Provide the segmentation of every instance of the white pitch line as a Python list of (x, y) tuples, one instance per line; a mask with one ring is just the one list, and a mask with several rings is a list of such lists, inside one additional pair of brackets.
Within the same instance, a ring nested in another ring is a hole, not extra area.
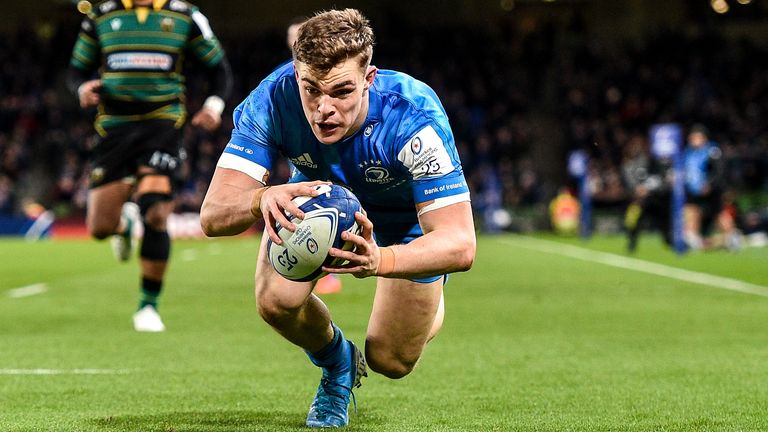
[(105, 375), (124, 374), (130, 372), (125, 369), (47, 369), (37, 368), (35, 369), (0, 369), (0, 375)]
[(681, 269), (665, 265), (604, 252), (595, 251), (584, 248), (562, 243), (522, 236), (516, 236), (517, 240), (513, 241), (502, 239), (498, 241), (542, 252), (565, 256), (585, 261), (600, 263), (606, 265), (670, 278), (717, 288), (768, 297), (768, 287), (749, 283), (743, 281), (704, 273)]
[(7, 296), (11, 298), (22, 298), (44, 293), (48, 290), (47, 284), (43, 283), (39, 283), (30, 285), (12, 289), (7, 292)]

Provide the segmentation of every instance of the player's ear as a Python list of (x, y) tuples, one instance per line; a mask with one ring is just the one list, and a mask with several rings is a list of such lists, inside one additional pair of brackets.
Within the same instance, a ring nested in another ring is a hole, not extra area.
[(364, 90), (366, 90), (372, 85), (378, 70), (375, 66), (368, 66), (367, 71), (366, 69), (365, 79), (366, 83), (364, 87)]

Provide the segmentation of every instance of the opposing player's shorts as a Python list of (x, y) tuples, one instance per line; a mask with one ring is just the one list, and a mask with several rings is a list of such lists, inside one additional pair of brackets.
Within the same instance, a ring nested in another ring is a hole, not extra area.
[(151, 168), (158, 174), (168, 176), (171, 180), (171, 185), (176, 186), (179, 181), (183, 156), (181, 148), (182, 142), (182, 130), (175, 127), (175, 121), (169, 120), (146, 120), (107, 129), (107, 136), (99, 137), (91, 156), (90, 188), (95, 188), (102, 185), (136, 175), (139, 166), (147, 166)]

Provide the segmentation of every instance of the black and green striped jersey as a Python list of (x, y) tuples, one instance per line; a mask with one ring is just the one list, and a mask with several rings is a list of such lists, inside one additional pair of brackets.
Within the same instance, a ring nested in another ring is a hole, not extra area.
[(152, 119), (173, 119), (180, 128), (186, 118), (184, 77), (182, 67), (186, 55), (192, 55), (204, 65), (211, 68), (223, 61), (224, 53), (205, 16), (193, 5), (181, 0), (154, 0), (150, 6), (134, 6), (132, 0), (108, 0), (97, 4), (83, 22), (70, 61), (70, 66), (84, 72), (92, 72), (98, 69), (102, 81), (101, 100), (94, 125), (99, 133), (104, 135), (105, 129), (130, 122)]

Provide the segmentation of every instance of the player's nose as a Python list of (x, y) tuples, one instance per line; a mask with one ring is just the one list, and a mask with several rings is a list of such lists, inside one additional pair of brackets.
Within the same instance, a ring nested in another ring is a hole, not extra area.
[(328, 96), (322, 96), (319, 101), (318, 106), (318, 112), (325, 118), (330, 117), (335, 111), (333, 104)]

